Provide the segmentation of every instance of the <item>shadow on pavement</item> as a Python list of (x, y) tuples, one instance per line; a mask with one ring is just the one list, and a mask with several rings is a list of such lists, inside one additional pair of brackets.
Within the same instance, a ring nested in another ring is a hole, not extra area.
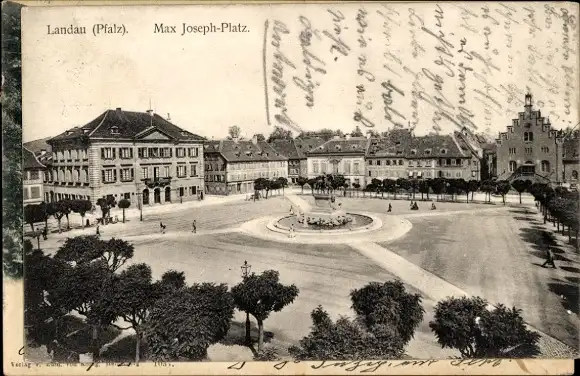
[(554, 279), (554, 282), (548, 283), (548, 287), (550, 291), (561, 297), (561, 303), (564, 308), (576, 314), (580, 313), (579, 312), (579, 289), (577, 285), (570, 284), (563, 281), (558, 280)]
[[(136, 337), (133, 333), (123, 338), (117, 342), (108, 347), (101, 355), (101, 359), (106, 361), (117, 362), (135, 362), (136, 341)], [(140, 360), (147, 360), (147, 348), (145, 343), (141, 340), (140, 347)]]
[(562, 269), (569, 272), (574, 273), (580, 273), (580, 269), (576, 267), (566, 266), (562, 266), (561, 269)]
[[(245, 345), (245, 322), (232, 321), (230, 328), (225, 338), (218, 343), (225, 345), (231, 346), (232, 345)], [(258, 329), (255, 323), (251, 321), (250, 326), (250, 334), (253, 342), (257, 342), (259, 334)], [(273, 333), (269, 331), (264, 331), (264, 343), (269, 343), (274, 337)]]

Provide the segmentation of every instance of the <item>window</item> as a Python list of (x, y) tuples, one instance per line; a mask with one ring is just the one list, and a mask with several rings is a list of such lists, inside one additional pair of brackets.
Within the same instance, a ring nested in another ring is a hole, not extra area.
[(422, 163), (421, 160), (419, 160), (416, 162), (416, 166), (418, 167), (422, 167)]
[(149, 177), (149, 168), (147, 167), (142, 167), (141, 171), (141, 175), (142, 179), (148, 179)]
[(40, 187), (34, 186), (30, 188), (30, 197), (31, 199), (35, 199), (40, 198), (41, 194), (40, 193)]
[(457, 165), (461, 166), (462, 164), (462, 163), (461, 159), (456, 159), (456, 165)]
[(141, 148), (138, 148), (138, 157), (141, 158), (148, 158), (148, 155), (147, 148), (143, 147), (139, 147)]
[(509, 164), (509, 172), (515, 172), (515, 171), (517, 167), (517, 163), (514, 161), (510, 161)]
[(474, 178), (476, 177), (476, 172), (474, 171), (471, 172), (471, 177)]
[(75, 149), (71, 151), (71, 158), (75, 160), (78, 160), (78, 153), (76, 149)]
[(179, 148), (176, 148), (176, 155), (178, 158), (182, 158), (185, 157), (185, 149), (181, 147), (177, 147)]
[(104, 183), (114, 183), (116, 180), (116, 170), (114, 169), (106, 169), (102, 171), (102, 178)]
[(115, 159), (115, 149), (113, 148), (108, 147), (106, 148), (101, 148), (101, 158), (104, 159)]
[(533, 132), (524, 132), (524, 142), (532, 142), (533, 140)]
[(197, 187), (195, 186), (191, 186), (190, 188), (189, 186), (189, 191), (190, 195), (196, 195), (197, 193)]
[(313, 171), (315, 174), (319, 173), (319, 167), (318, 163), (313, 163)]
[(550, 162), (545, 160), (544, 160), (542, 161), (541, 162), (541, 171), (544, 172), (550, 172)]
[(158, 167), (154, 167), (153, 170), (153, 177), (154, 179), (158, 179), (160, 176), (160, 168)]
[(391, 164), (391, 160), (387, 160), (385, 161), (387, 166), (390, 166)]
[(133, 156), (133, 152), (132, 148), (124, 147), (126, 148), (119, 148), (119, 155), (121, 159), (131, 159)]
[(377, 166), (381, 166), (381, 161), (379, 160), (377, 160), (376, 163)]
[(151, 158), (158, 158), (159, 156), (159, 148), (149, 148), (148, 151), (148, 157)]
[(443, 148), (443, 149), (440, 150), (441, 154), (446, 154), (447, 152), (447, 150)]
[(372, 160), (368, 160), (368, 165), (372, 166)]
[(345, 161), (343, 167), (344, 165), (344, 170), (345, 174), (350, 174), (351, 172), (351, 162), (349, 161)]
[(577, 180), (578, 178), (578, 172), (577, 170), (573, 170), (571, 175), (573, 180)]
[(359, 162), (354, 162), (354, 174), (360, 174), (360, 166)]
[(177, 166), (177, 176), (180, 177), (185, 177), (186, 175), (186, 166), (184, 165), (179, 165), (181, 166)]
[(163, 147), (161, 151), (161, 156), (164, 158), (170, 158), (172, 157), (172, 153), (171, 148), (167, 147)]
[(134, 178), (134, 172), (133, 168), (123, 168), (120, 173), (121, 181), (124, 182), (128, 182), (133, 180)]
[(544, 147), (541, 148), (541, 151), (545, 153), (549, 153), (549, 148), (544, 146)]
[(124, 199), (130, 200), (131, 194), (132, 193), (125, 193), (124, 195)]
[(432, 163), (432, 161), (430, 160), (426, 160), (425, 163), (425, 167), (431, 167)]
[(411, 155), (416, 155), (417, 151), (414, 149), (411, 150)]
[(410, 160), (408, 163), (409, 168), (410, 167), (413, 167), (414, 166), (414, 162)]
[(426, 149), (424, 152), (425, 155), (430, 155), (431, 153), (431, 149)]
[(29, 179), (31, 180), (35, 180), (39, 179), (39, 171), (37, 170), (32, 170), (34, 171), (29, 171)]
[(71, 158), (71, 155), (69, 150), (65, 150), (64, 153), (64, 159), (69, 160), (70, 162)]
[(399, 160), (398, 161), (398, 165), (402, 166), (403, 164), (403, 160), (401, 159)]
[(23, 191), (23, 200), (25, 200), (29, 199), (28, 188), (24, 188)]
[(188, 157), (198, 157), (199, 155), (199, 151), (197, 147), (190, 147), (188, 150)]
[(190, 164), (190, 176), (194, 177), (198, 175), (197, 168), (197, 164)]
[(461, 172), (456, 172), (455, 175), (456, 178), (460, 178), (461, 176)]
[(525, 148), (525, 153), (528, 154), (532, 154), (533, 150), (530, 146), (529, 148)]

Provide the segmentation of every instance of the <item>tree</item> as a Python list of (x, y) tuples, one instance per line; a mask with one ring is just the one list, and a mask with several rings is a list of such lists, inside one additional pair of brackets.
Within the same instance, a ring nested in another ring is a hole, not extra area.
[(503, 181), (498, 181), (496, 187), (496, 192), (502, 196), (502, 200), (504, 205), (506, 204), (505, 198), (506, 194), (510, 191), (511, 187), (510, 183), (505, 180), (501, 180)]
[(266, 139), (265, 136), (261, 133), (256, 133), (258, 134), (254, 134), (253, 137), (255, 137), (258, 142), (262, 142), (267, 140)]
[(62, 211), (63, 213), (66, 218), (67, 222), (67, 230), (70, 230), (70, 226), (69, 215), (71, 213), (73, 204), (72, 205), (72, 200), (67, 199), (63, 199), (62, 201), (61, 199)]
[(383, 191), (394, 193), (394, 197), (396, 200), (396, 181), (392, 179), (384, 179), (382, 182), (383, 187)]
[(43, 203), (39, 204), (32, 204), (24, 206), (24, 219), (26, 223), (30, 225), (33, 232), (35, 232), (34, 223), (41, 222), (45, 222), (47, 218), (46, 207), (47, 206)]
[(352, 131), (350, 135), (353, 137), (364, 137), (364, 135), (360, 127), (360, 126), (357, 125), (353, 131)]
[[(279, 282), (279, 272), (272, 270), (268, 270), (259, 275), (253, 273), (247, 277), (240, 283), (232, 288), (232, 294), (234, 298), (235, 306), (241, 311), (252, 315), (256, 319), (259, 331), (258, 346), (258, 351), (262, 350), (264, 333), (264, 322), (272, 312), (279, 312), (286, 306), (292, 303), (298, 295), (299, 291), (295, 285), (285, 286)], [(250, 334), (246, 333), (247, 337)]]
[(487, 180), (481, 183), (481, 185), (480, 190), (486, 194), (486, 202), (491, 202), (491, 193), (495, 191), (496, 189), (496, 182), (492, 180)]
[(280, 177), (275, 180), (282, 189), (284, 195), (284, 188), (288, 186), (288, 179), (284, 177)]
[(241, 135), (241, 129), (239, 126), (235, 125), (228, 127), (228, 139), (239, 139)]
[(399, 189), (402, 189), (408, 192), (411, 187), (411, 184), (409, 180), (404, 178), (398, 178), (396, 181), (397, 185)]
[(439, 343), (443, 348), (447, 347), (457, 349), (464, 358), (486, 358), (509, 357), (513, 356), (513, 350), (517, 349), (526, 353), (524, 356), (530, 356), (537, 352), (537, 343), (540, 338), (539, 334), (527, 330), (521, 314), (521, 310), (515, 308), (509, 309), (499, 303), (492, 311), (487, 309), (488, 303), (479, 297), (463, 297), (459, 298), (451, 297), (437, 303), (434, 318), (429, 324)]
[(422, 179), (424, 180), (420, 180), (418, 185), (418, 189), (422, 196), (421, 200), (422, 199), (423, 201), (423, 195), (426, 194), (427, 194), (427, 200), (429, 200), (429, 196), (430, 184), (429, 180)]
[(147, 341), (152, 360), (161, 361), (192, 360), (203, 360), (207, 355), (207, 350), (210, 345), (219, 341), (223, 338), (229, 329), (234, 310), (234, 301), (225, 284), (218, 285), (207, 283), (177, 290), (156, 301), (150, 311), (149, 321), (144, 330), (144, 337)]
[(110, 270), (114, 272), (124, 265), (128, 259), (132, 258), (134, 254), (134, 246), (130, 243), (126, 241), (121, 239), (112, 238), (107, 241), (101, 249), (103, 252), (101, 257), (107, 264)]
[(63, 245), (56, 251), (55, 258), (68, 262), (72, 265), (86, 264), (99, 259), (113, 272), (119, 269), (129, 259), (134, 255), (134, 246), (126, 241), (119, 239), (112, 238), (107, 241), (101, 240), (95, 235), (85, 235), (66, 239)]
[(276, 126), (273, 131), (269, 136), (267, 140), (268, 144), (269, 143), (275, 140), (290, 140), (293, 138), (292, 135), (292, 131), (284, 129), (283, 127), (277, 126)]
[[(114, 196), (108, 196), (104, 198), (99, 198), (96, 203), (96, 205), (100, 207), (102, 212), (102, 218), (104, 219), (110, 216), (110, 210), (116, 206), (117, 204), (116, 200), (115, 200)], [(105, 220), (104, 223), (106, 223)]]
[(179, 272), (175, 270), (169, 270), (163, 274), (161, 280), (156, 282), (156, 289), (162, 291), (161, 295), (168, 295), (168, 294), (186, 287), (185, 280), (185, 276), (184, 272)]
[(533, 183), (529, 180), (515, 179), (511, 184), (512, 187), (518, 192), (519, 196), (519, 201), (520, 205), (522, 203), (521, 198), (521, 194), (527, 190), (529, 190)]
[(306, 177), (300, 176), (299, 176), (296, 181), (299, 186), (300, 186), (302, 191), (301, 193), (303, 194), (304, 186), (304, 185), (308, 183), (308, 179)]
[(61, 231), (61, 222), (62, 218), (70, 211), (70, 209), (66, 202), (60, 201), (56, 201), (58, 202), (53, 202), (48, 204), (46, 210), (48, 215), (51, 215), (57, 220), (58, 224), (58, 228), (59, 234)]
[(85, 227), (85, 220), (84, 220), (86, 213), (92, 209), (92, 204), (90, 200), (84, 200), (80, 199), (78, 200), (72, 200), (70, 203), (71, 210), (76, 213), (80, 214), (83, 228)]
[(480, 186), (480, 182), (477, 180), (469, 180), (467, 184), (467, 190), (468, 194), (471, 193), (471, 199), (473, 202), (473, 194), (478, 190)]
[(356, 289), (351, 292), (352, 307), (358, 317), (366, 326), (373, 333), (376, 327), (380, 329), (386, 327), (396, 331), (396, 335), (400, 337), (405, 345), (413, 338), (414, 332), (421, 322), (425, 311), (421, 305), (421, 295), (407, 292), (403, 283), (398, 281), (388, 281), (384, 283), (372, 282), (360, 289)]
[(453, 185), (458, 195), (461, 193), (465, 192), (467, 197), (466, 198), (467, 203), (469, 201), (469, 197), (468, 184), (464, 179), (460, 178), (461, 179), (454, 179), (453, 181)]
[(412, 190), (413, 200), (415, 199), (415, 195), (417, 190), (418, 190), (420, 185), (420, 181), (418, 179), (414, 178), (409, 180), (410, 189)]
[(309, 178), (311, 179), (308, 179), (307, 183), (310, 187), (311, 189), (311, 193), (313, 194), (317, 184), (317, 179), (313, 178)]
[(446, 181), (444, 179), (440, 178), (435, 178), (429, 182), (431, 188), (436, 195), (438, 199), (445, 189), (446, 185)]
[(358, 321), (341, 316), (336, 322), (332, 321), (328, 314), (320, 305), (311, 314), (313, 325), (309, 334), (300, 340), (298, 345), (289, 347), (289, 352), (296, 360), (337, 360), (346, 361), (384, 359), (395, 359), (401, 357), (404, 347), (400, 338), (388, 328), (383, 328), (380, 337), (369, 331), (366, 327)]
[(125, 223), (125, 209), (129, 208), (131, 204), (130, 200), (126, 199), (119, 200), (118, 207), (122, 209), (123, 217), (123, 223)]

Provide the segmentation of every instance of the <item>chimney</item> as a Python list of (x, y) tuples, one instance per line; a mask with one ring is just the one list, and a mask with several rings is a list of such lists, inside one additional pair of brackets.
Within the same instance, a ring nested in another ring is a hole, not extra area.
[(350, 134), (346, 134), (345, 137), (346, 140), (350, 140), (351, 136)]
[(257, 135), (254, 135), (252, 138), (252, 143), (255, 145), (257, 145), (258, 141), (257, 139)]
[(170, 121), (171, 120), (170, 113), (168, 113), (167, 116), (167, 120)]
[[(152, 109), (148, 109), (147, 112), (150, 116), (153, 116), (153, 110)], [(120, 110), (119, 108), (118, 110)]]

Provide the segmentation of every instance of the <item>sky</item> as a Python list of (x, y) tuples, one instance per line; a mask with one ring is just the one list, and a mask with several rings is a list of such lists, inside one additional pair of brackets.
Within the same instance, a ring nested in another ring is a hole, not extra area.
[[(23, 15), (23, 141), (54, 136), (72, 127), (84, 125), (108, 109), (120, 108), (131, 111), (153, 110), (184, 129), (209, 138), (224, 138), (231, 125), (239, 125), (245, 138), (257, 133), (269, 134), (279, 124), (295, 131), (327, 128), (351, 131), (358, 125), (364, 130), (372, 129), (381, 132), (396, 127), (414, 127), (416, 135), (436, 131), (446, 134), (463, 126), (494, 135), (505, 129), (523, 108), (524, 93), (532, 92), (535, 104), (557, 129), (578, 124), (578, 17), (572, 4), (530, 3), (475, 3), (455, 4), (361, 4), (324, 5), (168, 6), (27, 8)], [(184, 22), (189, 27), (226, 25), (222, 32), (182, 34)], [(86, 34), (54, 35), (55, 30), (71, 26), (85, 27)], [(155, 25), (174, 26), (176, 33), (155, 33)], [(112, 33), (93, 33), (95, 25), (107, 25)]]

